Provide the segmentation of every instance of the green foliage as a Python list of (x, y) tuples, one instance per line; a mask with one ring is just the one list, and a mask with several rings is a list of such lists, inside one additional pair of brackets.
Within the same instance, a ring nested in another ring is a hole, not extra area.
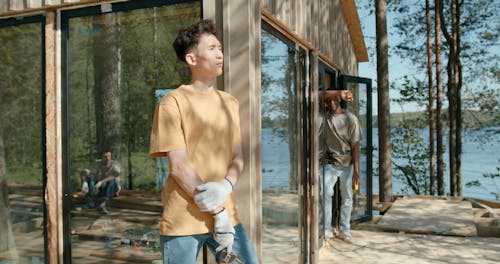
[[(406, 193), (411, 192), (418, 195), (423, 194), (428, 194), (430, 189), (428, 171), (429, 167), (428, 154), (428, 146), (422, 137), (421, 132), (423, 128), (427, 127), (427, 118), (424, 114), (418, 115), (413, 115), (411, 120), (406, 118), (406, 113), (403, 111), (398, 122), (391, 122), (393, 125), (391, 136), (393, 163), (395, 170), (392, 177), (400, 180), (405, 183), (401, 192)], [(400, 95), (399, 99), (392, 99), (400, 105), (402, 111), (404, 103), (412, 102), (416, 102), (421, 105), (426, 103), (423, 98), (425, 86), (423, 83), (417, 80), (411, 81), (408, 76), (405, 76), (404, 81), (399, 89)]]
[(40, 24), (35, 23), (9, 27), (0, 28), (0, 135), (4, 143), (4, 148), (0, 150), (0, 156), (4, 156), (6, 163), (6, 176), (8, 181), (41, 185), (43, 170), (41, 163), (43, 155), (42, 142), (42, 120), (44, 116), (42, 112), (42, 77), (41, 73), (42, 63), (42, 35)]
[(428, 147), (421, 135), (421, 129), (412, 125), (403, 118), (402, 121), (395, 126), (392, 131), (391, 136), (393, 154), (393, 163), (395, 170), (393, 174), (393, 177), (400, 180), (405, 183), (401, 193), (406, 193), (411, 192), (418, 195), (429, 193), (428, 166), (428, 155), (427, 151)]
[[(120, 136), (121, 154), (115, 156), (121, 157), (125, 187), (130, 174), (135, 188), (150, 190), (156, 183), (155, 160), (148, 157), (150, 131), (153, 113), (156, 103), (154, 96), (156, 88), (175, 87), (189, 81), (190, 73), (186, 65), (178, 60), (171, 45), (179, 29), (199, 20), (201, 8), (199, 2), (176, 4), (150, 9), (145, 9), (109, 14), (118, 19), (103, 20), (103, 15), (70, 18), (69, 25), (68, 107), (69, 113), (69, 176), (71, 191), (80, 189), (79, 171), (92, 165), (100, 156), (97, 145), (99, 133), (96, 123), (97, 115), (104, 114), (102, 109), (96, 109), (96, 100), (102, 96), (95, 91), (101, 75), (94, 65), (105, 65), (119, 57), (119, 73), (111, 73), (117, 76), (116, 81), (119, 85), (119, 98), (114, 98), (113, 103), (120, 103), (121, 115), (116, 126), (121, 128)], [(0, 154), (6, 157), (8, 181), (25, 184), (41, 184), (43, 168), (40, 164), (43, 158), (42, 145), (42, 126), (45, 115), (42, 110), (43, 98), (41, 24), (29, 24), (28, 25), (0, 28), (0, 122), (0, 135), (4, 138), (5, 150), (0, 150)], [(105, 27), (116, 27), (115, 34), (109, 37), (112, 41), (105, 45), (116, 45), (117, 49), (110, 49), (106, 46), (99, 46), (97, 39)], [(117, 52), (103, 56), (97, 62), (95, 53), (105, 50), (117, 50)]]

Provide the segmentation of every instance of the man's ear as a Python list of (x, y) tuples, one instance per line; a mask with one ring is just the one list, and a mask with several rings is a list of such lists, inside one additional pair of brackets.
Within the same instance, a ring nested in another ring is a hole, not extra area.
[(193, 65), (196, 64), (196, 55), (195, 57), (194, 53), (187, 53), (185, 56), (186, 63), (189, 65)]

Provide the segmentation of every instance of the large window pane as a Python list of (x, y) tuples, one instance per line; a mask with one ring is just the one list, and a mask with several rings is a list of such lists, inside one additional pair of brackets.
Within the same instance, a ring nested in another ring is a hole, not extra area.
[[(159, 192), (162, 187), (168, 166), (165, 160), (155, 160), (148, 157), (150, 131), (153, 113), (157, 100), (168, 90), (188, 81), (189, 69), (177, 59), (171, 44), (179, 29), (200, 20), (201, 4), (197, 1), (187, 3), (70, 18), (68, 22), (69, 42), (69, 73), (68, 86), (69, 102), (68, 106), (69, 120), (69, 188), (73, 196), (71, 211), (72, 257), (75, 263), (136, 263), (161, 259), (159, 244), (158, 221), (162, 209)], [(92, 187), (91, 178), (102, 178), (120, 173), (119, 182), (114, 179), (96, 189)], [(102, 154), (109, 151), (116, 163), (107, 167), (101, 163)], [(105, 189), (113, 182), (123, 188), (115, 198), (113, 188)], [(101, 175), (96, 168), (103, 168)], [(89, 192), (82, 192), (86, 186)]]
[(359, 142), (360, 156), (359, 164), (360, 168), (360, 177), (361, 183), (358, 192), (353, 197), (353, 209), (351, 219), (354, 222), (359, 222), (361, 219), (371, 215), (369, 204), (371, 203), (371, 193), (368, 192), (369, 187), (371, 187), (371, 172), (369, 173), (368, 169), (371, 168), (371, 164), (369, 167), (368, 155), (371, 155), (371, 146), (368, 145), (368, 139), (372, 137), (368, 132), (368, 99), (367, 95), (369, 91), (366, 83), (347, 82), (347, 89), (353, 93), (355, 98), (350, 104), (348, 109), (358, 117), (363, 133), (363, 139)]
[[(324, 175), (324, 168), (325, 164), (322, 158), (323, 153), (321, 151), (319, 155), (320, 159), (319, 166), (321, 166), (318, 176), (320, 180), (319, 192), (319, 205), (318, 210), (319, 232), (320, 242), (321, 244), (325, 238), (325, 232), (329, 226), (335, 226), (333, 219), (336, 219), (336, 210), (333, 209), (337, 206), (335, 199), (331, 202), (333, 203), (325, 206), (326, 197)], [(335, 72), (329, 68), (328, 69), (322, 64), (320, 64), (319, 81), (319, 91), (320, 93), (335, 87), (335, 80), (336, 82)], [(318, 141), (319, 145), (318, 151), (326, 146), (326, 131), (319, 131), (319, 129), (326, 129), (326, 127), (319, 124), (326, 124), (326, 116), (324, 113), (328, 112), (326, 102), (322, 101), (319, 105), (320, 114), (317, 121), (319, 137)], [(332, 221), (326, 219), (329, 213), (332, 215)], [(331, 212), (325, 211), (330, 210)]]
[(32, 23), (15, 26), (0, 27), (0, 235), (0, 263), (44, 263), (43, 213), (43, 184), (44, 180), (43, 127), (42, 118), (44, 114), (42, 110), (43, 95), (42, 60), (42, 23)]
[(298, 54), (293, 47), (263, 29), (261, 38), (262, 42), (262, 75), (261, 108), (262, 130), (262, 201), (263, 223), (263, 263), (298, 263), (301, 250), (301, 245), (299, 239), (299, 205), (300, 199), (298, 191), (299, 184), (298, 159), (299, 150), (298, 133), (299, 135), (297, 112), (298, 107), (296, 82), (297, 78), (296, 69)]

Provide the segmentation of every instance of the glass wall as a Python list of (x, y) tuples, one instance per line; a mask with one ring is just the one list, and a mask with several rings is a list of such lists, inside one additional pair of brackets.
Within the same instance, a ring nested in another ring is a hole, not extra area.
[[(322, 168), (325, 164), (321, 158), (323, 154), (321, 151), (318, 156), (320, 159), (319, 166), (320, 166), (318, 179), (320, 178), (318, 214), (320, 244), (325, 240), (325, 232), (327, 225), (332, 226), (336, 225), (332, 222), (327, 223), (325, 210), (331, 210), (332, 219), (337, 219), (337, 212), (338, 204), (337, 200), (333, 199), (332, 205), (325, 208), (325, 182), (321, 179), (325, 178), (323, 168)], [(335, 71), (323, 63), (319, 63), (319, 91), (320, 93), (326, 90), (334, 89), (337, 80), (337, 76)], [(319, 149), (326, 145), (326, 133), (319, 130), (327, 127), (320, 125), (326, 123), (326, 115), (322, 114), (327, 112), (327, 106), (322, 97), (318, 97), (322, 100), (319, 105), (319, 110), (320, 114), (317, 121), (317, 126), (318, 130), (316, 135), (319, 135), (318, 141)], [(338, 191), (337, 186), (335, 191)]]
[[(179, 62), (171, 45), (179, 29), (198, 21), (202, 15), (200, 1), (187, 1), (177, 4), (154, 6), (149, 0), (114, 4), (105, 9), (100, 6), (63, 12), (63, 31), (66, 35), (67, 80), (66, 131), (69, 139), (66, 143), (67, 173), (67, 190), (72, 196), (66, 213), (69, 218), (71, 248), (69, 257), (75, 263), (143, 263), (161, 259), (159, 244), (158, 222), (162, 209), (159, 192), (167, 175), (168, 167), (165, 160), (154, 160), (148, 156), (151, 124), (156, 103), (169, 90), (189, 81), (189, 70), (184, 63)], [(112, 179), (99, 186), (99, 179)]]
[(7, 20), (0, 20), (0, 235), (0, 263), (44, 263), (44, 184), (45, 180), (44, 147), (44, 103), (43, 50), (43, 18), (39, 17)]
[(341, 81), (342, 81), (341, 85), (342, 89), (348, 89), (353, 93), (354, 99), (349, 105), (348, 110), (356, 115), (360, 122), (363, 134), (363, 139), (359, 142), (360, 154), (360, 175), (361, 183), (358, 191), (353, 197), (353, 209), (351, 217), (351, 221), (355, 223), (371, 220), (372, 214), (372, 148), (372, 131), (371, 80), (369, 79), (351, 76), (342, 76)]
[(299, 153), (301, 149), (299, 124), (300, 120), (298, 116), (299, 107), (297, 81), (298, 70), (303, 69), (297, 66), (299, 52), (295, 49), (293, 44), (284, 41), (264, 28), (261, 32), (262, 80), (261, 86), (262, 158), (262, 188), (263, 240), (262, 245), (263, 263), (298, 263), (301, 251), (299, 216), (301, 209), (299, 205), (301, 201), (299, 190)]

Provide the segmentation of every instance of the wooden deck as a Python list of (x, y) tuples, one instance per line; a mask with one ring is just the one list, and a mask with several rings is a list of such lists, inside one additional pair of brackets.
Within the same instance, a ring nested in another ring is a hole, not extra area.
[[(384, 211), (384, 215), (374, 217), (374, 221), (353, 226), (354, 245), (346, 245), (337, 240), (328, 241), (320, 252), (321, 263), (375, 263), (386, 256), (395, 260), (383, 263), (391, 263), (408, 253), (408, 249), (397, 250), (398, 246), (405, 246), (401, 241), (408, 241), (423, 251), (431, 245), (444, 248), (453, 245), (452, 249), (458, 257), (462, 251), (466, 252), (466, 246), (457, 246), (462, 243), (467, 243), (481, 254), (487, 254), (496, 260), (500, 259), (500, 208), (499, 204), (460, 198), (406, 197), (380, 207)], [(159, 193), (130, 191), (124, 190), (119, 197), (112, 200), (110, 206), (111, 214), (103, 214), (86, 206), (83, 193), (75, 193), (72, 198), (71, 224), (71, 251), (73, 263), (161, 263), (161, 254), (159, 248), (158, 223), (162, 208)], [(12, 260), (13, 263), (44, 263), (42, 192), (38, 189), (9, 186), (9, 192), (12, 225), (16, 246), (16, 251), (0, 253), (0, 262)], [(265, 224), (263, 228), (263, 243), (265, 263), (288, 263), (296, 258), (300, 244), (296, 226), (280, 226)], [(356, 255), (367, 250), (366, 254), (375, 256), (372, 262), (352, 262)], [(437, 252), (435, 258), (441, 261), (435, 263), (482, 263), (480, 262), (445, 262), (446, 257)], [(420, 256), (416, 253), (410, 257), (419, 263), (433, 263), (418, 260)], [(487, 255), (481, 260), (489, 260)]]
[(319, 259), (321, 264), (334, 263), (372, 264), (382, 263), (387, 264), (412, 263), (431, 264), (437, 263), (448, 264), (464, 263), (473, 264), (495, 264), (500, 262), (500, 203), (489, 202), (463, 198), (420, 196), (399, 197), (396, 202), (378, 206), (385, 213), (374, 217), (372, 222), (359, 224), (352, 226), (353, 243), (346, 243), (339, 239), (329, 239), (319, 252)]

